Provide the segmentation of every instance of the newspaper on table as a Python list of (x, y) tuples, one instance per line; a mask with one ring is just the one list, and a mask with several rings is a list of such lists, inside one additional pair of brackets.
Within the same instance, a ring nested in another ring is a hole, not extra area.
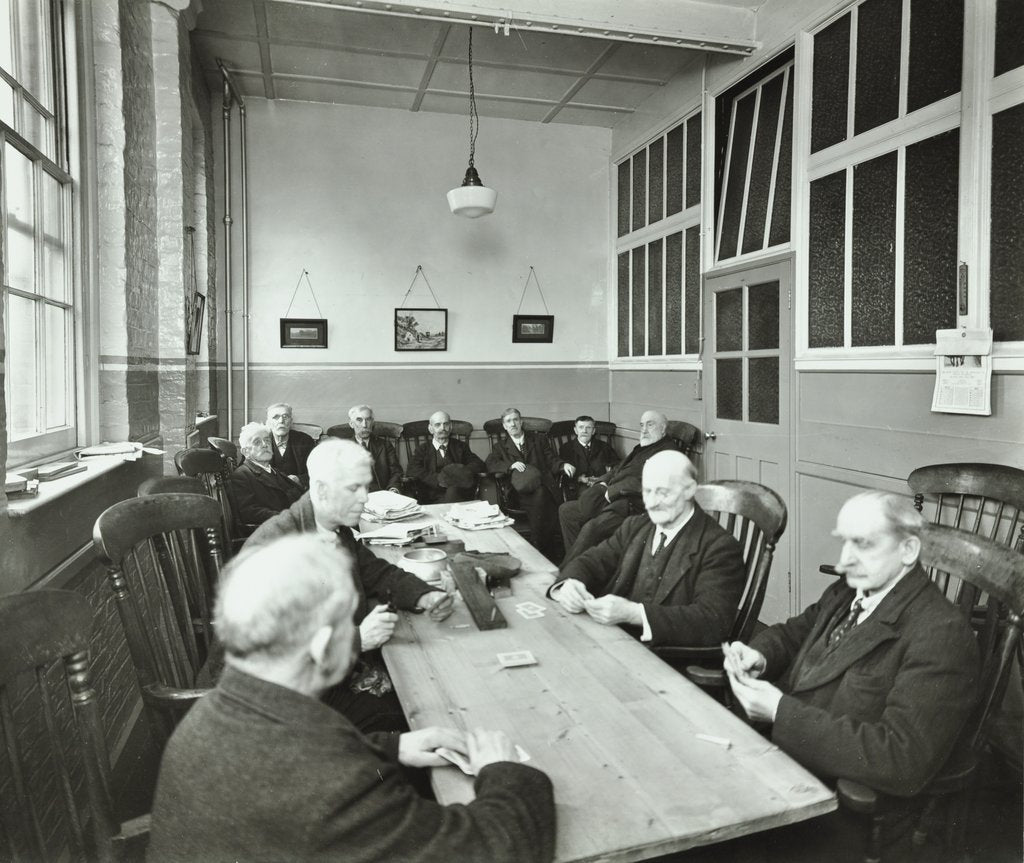
[(406, 545), (423, 536), (436, 534), (436, 522), (431, 519), (421, 519), (413, 521), (404, 521), (387, 523), (378, 528), (360, 533), (359, 539), (370, 545)]
[(481, 501), (454, 505), (443, 515), (445, 519), (457, 527), (464, 530), (479, 530), (500, 528), (514, 524), (514, 520), (506, 516), (496, 505)]
[(987, 415), (991, 415), (992, 329), (962, 329), (936, 330), (936, 377), (931, 411), (936, 412)]
[(405, 520), (422, 514), (422, 510), (415, 499), (410, 497), (386, 490), (370, 492), (363, 514), (363, 519), (383, 523)]

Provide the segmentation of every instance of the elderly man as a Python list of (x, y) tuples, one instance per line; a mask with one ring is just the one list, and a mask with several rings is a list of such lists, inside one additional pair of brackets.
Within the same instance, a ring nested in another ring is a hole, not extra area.
[(507, 408), (500, 417), (506, 433), (493, 448), (486, 461), (486, 468), (490, 473), (507, 473), (520, 505), (525, 510), (531, 530), (531, 543), (556, 565), (561, 560), (563, 551), (556, 525), (556, 510), (558, 495), (557, 476), (562, 473), (571, 478), (575, 473), (575, 468), (555, 456), (546, 437), (524, 430), (520, 411), (516, 408)]
[(574, 425), (575, 437), (563, 444), (559, 451), (559, 458), (576, 468), (570, 492), (572, 500), (578, 497), (579, 489), (591, 487), (599, 476), (603, 476), (621, 460), (609, 444), (595, 437), (596, 431), (596, 422), (592, 416), (582, 415), (576, 418)]
[(262, 423), (252, 422), (242, 427), (239, 434), (239, 446), (245, 458), (244, 463), (234, 470), (229, 480), (228, 489), (235, 507), (237, 519), (245, 525), (260, 525), (298, 500), (303, 495), (303, 488), (299, 483), (272, 466), (273, 445), (271, 431)]
[(584, 552), (563, 567), (549, 593), (570, 613), (585, 612), (602, 624), (623, 625), (652, 646), (702, 646), (718, 644), (729, 634), (746, 581), (739, 543), (693, 501), (697, 485), (694, 467), (681, 452), (661, 452), (647, 460), (642, 473), (642, 495), (647, 514), (628, 517), (611, 538)]
[(262, 524), (246, 542), (245, 549), (251, 549), (293, 533), (313, 533), (330, 544), (342, 547), (353, 556), (353, 574), (359, 596), (355, 617), (359, 630), (363, 662), (352, 680), (328, 692), (327, 701), (344, 713), (361, 729), (401, 727), (404, 719), (376, 649), (391, 639), (398, 617), (389, 606), (412, 611), (428, 611), (440, 618), (450, 606), (450, 598), (409, 573), (375, 556), (355, 539), (352, 529), (358, 526), (372, 480), (370, 455), (355, 443), (332, 438), (318, 445), (309, 458), (310, 490), (288, 509)]
[(587, 549), (610, 537), (629, 515), (642, 513), (641, 485), (643, 468), (649, 458), (660, 452), (678, 449), (675, 440), (666, 436), (667, 418), (659, 412), (650, 409), (641, 415), (639, 442), (620, 464), (599, 477), (577, 500), (564, 502), (559, 509), (559, 517), (566, 554), (565, 564)]
[(417, 483), (419, 502), (424, 504), (457, 502), (471, 499), (477, 486), (477, 476), (485, 471), (484, 462), (472, 452), (467, 444), (451, 437), (451, 419), (447, 413), (439, 410), (433, 413), (428, 421), (428, 426), (432, 439), (418, 447), (409, 464), (408, 473)]
[(823, 778), (847, 777), (890, 795), (907, 798), (920, 792), (948, 760), (958, 733), (974, 705), (979, 668), (978, 649), (967, 621), (929, 579), (919, 562), (923, 518), (905, 498), (871, 490), (854, 496), (840, 509), (834, 534), (842, 544), (837, 567), (843, 577), (800, 615), (761, 632), (747, 645), (737, 642), (726, 646), (725, 666), (734, 695), (752, 719), (772, 723), (771, 739), (792, 757)]
[[(546, 862), (554, 856), (555, 816), (551, 781), (540, 771), (516, 762), (513, 743), (501, 732), (430, 727), (403, 734), (363, 736), (350, 722), (318, 701), (320, 695), (343, 679), (355, 663), (357, 634), (352, 615), (362, 599), (350, 574), (350, 555), (308, 537), (291, 537), (239, 557), (224, 571), (215, 612), (216, 633), (226, 649), (226, 667), (216, 688), (197, 703), (180, 723), (164, 751), (152, 813), (148, 860), (163, 863), (203, 860), (378, 861), (485, 861), (489, 863)], [(446, 763), (434, 750), (440, 746), (466, 752), (476, 772), (474, 801), (447, 808), (418, 795), (401, 768), (443, 767)]]
[(396, 493), (400, 491), (402, 471), (394, 446), (388, 441), (378, 437), (373, 437), (374, 417), (373, 410), (367, 405), (356, 405), (348, 410), (349, 424), (353, 428), (355, 442), (362, 447), (370, 454), (372, 461), (372, 480), (369, 488), (371, 492), (385, 489)]
[(312, 438), (303, 432), (292, 430), (292, 407), (285, 403), (278, 403), (268, 407), (266, 424), (273, 435), (273, 443), (271, 464), (274, 468), (307, 488), (308, 484), (307, 459), (315, 444)]

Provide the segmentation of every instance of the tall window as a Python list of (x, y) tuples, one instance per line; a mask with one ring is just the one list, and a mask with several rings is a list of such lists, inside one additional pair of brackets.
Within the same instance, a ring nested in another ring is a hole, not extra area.
[(5, 387), (10, 463), (15, 464), (75, 445), (74, 366), (74, 307), (72, 244), (72, 179), (68, 171), (64, 74), (63, 7), (59, 0), (6, 0), (0, 4), (0, 184), (3, 220), (2, 288), (6, 365)]
[(699, 353), (700, 278), (701, 114), (697, 111), (617, 165), (617, 224), (618, 356), (656, 358), (690, 356)]

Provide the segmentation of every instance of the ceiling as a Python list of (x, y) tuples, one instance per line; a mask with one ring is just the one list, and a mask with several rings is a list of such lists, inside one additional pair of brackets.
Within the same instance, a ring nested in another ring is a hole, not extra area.
[[(754, 50), (753, 17), (760, 0), (505, 0), (540, 7), (525, 12), (432, 0), (415, 5), (367, 0), (205, 0), (192, 28), (192, 39), (212, 92), (221, 92), (222, 81), (217, 62), (223, 63), (242, 97), (346, 104), (459, 114), (468, 113), (468, 23), (476, 22), (473, 31), (474, 79), (480, 116), (604, 127), (615, 126), (676, 74), (710, 50), (741, 54)], [(579, 35), (588, 32), (608, 34), (608, 38)]]

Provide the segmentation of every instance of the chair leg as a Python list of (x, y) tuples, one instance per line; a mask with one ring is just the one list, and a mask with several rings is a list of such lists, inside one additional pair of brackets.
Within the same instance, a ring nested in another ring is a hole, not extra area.
[(871, 818), (866, 848), (865, 852), (864, 863), (881, 863), (881, 854), (884, 818), (882, 814), (874, 814)]

